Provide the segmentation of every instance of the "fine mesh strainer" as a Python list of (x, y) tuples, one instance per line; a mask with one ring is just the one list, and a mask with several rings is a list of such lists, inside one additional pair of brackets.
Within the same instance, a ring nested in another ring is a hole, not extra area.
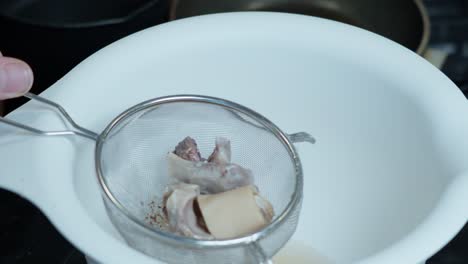
[[(33, 133), (52, 136), (73, 134), (96, 140), (95, 161), (98, 180), (102, 188), (105, 207), (111, 220), (130, 246), (146, 254), (169, 263), (271, 263), (270, 258), (285, 244), (295, 231), (299, 217), (303, 188), (303, 176), (299, 158), (292, 143), (299, 142), (315, 142), (309, 134), (303, 132), (287, 135), (271, 122), (259, 114), (238, 104), (222, 99), (204, 96), (190, 95), (180, 95), (158, 98), (143, 102), (126, 110), (112, 121), (100, 135), (77, 125), (60, 105), (38, 96), (28, 93), (26, 97), (48, 104), (59, 110), (73, 128), (65, 131), (42, 131), (1, 117), (1, 121)], [(232, 161), (252, 170), (256, 185), (260, 191), (261, 195), (271, 202), (276, 214), (269, 225), (255, 233), (242, 237), (226, 240), (200, 240), (179, 236), (168, 231), (159, 208), (165, 188), (171, 181), (167, 173), (166, 154), (173, 150), (177, 143), (188, 135), (196, 140), (203, 157), (212, 151), (216, 136), (228, 138), (232, 143)]]

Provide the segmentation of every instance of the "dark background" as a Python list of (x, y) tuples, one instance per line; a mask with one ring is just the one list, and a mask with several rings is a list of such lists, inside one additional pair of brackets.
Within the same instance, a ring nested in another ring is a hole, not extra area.
[[(74, 263), (85, 264), (84, 256), (70, 244), (59, 234), (42, 213), (28, 202), (9, 192), (0, 190), (0, 208), (3, 213), (0, 217), (0, 263)], [(448, 60), (442, 71), (454, 81), (468, 97), (468, 0), (425, 0), (431, 19), (431, 34), (430, 47), (436, 47), (449, 53)], [(468, 224), (450, 243), (428, 261), (429, 264), (457, 264), (468, 263)], [(60, 74), (64, 74), (77, 63), (96, 50), (90, 49), (81, 54), (71, 56), (69, 63), (65, 69), (61, 69)], [(157, 24), (166, 21), (167, 3), (162, 2), (152, 24)], [(103, 46), (127, 34), (132, 27), (128, 26), (112, 39), (102, 40), (98, 47)], [(47, 88), (54, 80), (47, 80), (39, 85)]]

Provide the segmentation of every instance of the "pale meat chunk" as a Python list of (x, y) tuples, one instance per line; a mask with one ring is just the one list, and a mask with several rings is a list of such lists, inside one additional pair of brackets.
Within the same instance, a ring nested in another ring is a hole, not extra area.
[(192, 237), (198, 239), (212, 239), (213, 237), (200, 226), (201, 215), (197, 215), (194, 207), (195, 199), (200, 193), (199, 187), (196, 185), (181, 183), (177, 183), (168, 186), (164, 198), (165, 211), (171, 231), (188, 237)]
[(215, 148), (207, 160), (202, 158), (194, 139), (187, 137), (178, 144), (174, 151), (167, 156), (168, 172), (170, 177), (178, 183), (169, 186), (164, 198), (165, 211), (172, 231), (182, 235), (199, 239), (229, 239), (244, 236), (256, 232), (270, 223), (274, 215), (273, 208), (269, 201), (259, 195), (258, 189), (254, 184), (254, 179), (252, 171), (241, 166), (231, 162), (231, 144), (228, 139), (221, 137), (216, 137)]
[(215, 148), (212, 153), (209, 157), (207, 161), (216, 163), (220, 165), (227, 164), (231, 162), (231, 148), (230, 141), (227, 139), (223, 137), (217, 137), (215, 143)]
[(196, 162), (183, 159), (173, 153), (169, 153), (167, 157), (168, 163), (168, 170), (169, 176), (185, 183), (199, 185), (201, 193), (217, 193), (248, 185), (253, 184), (253, 175), (251, 171), (236, 164), (231, 163), (222, 165), (212, 162)]
[(259, 196), (256, 187), (252, 186), (246, 186), (221, 193), (208, 195), (200, 195), (197, 199), (202, 216), (209, 232), (217, 239), (229, 239), (244, 236), (256, 232), (270, 223), (274, 214), (271, 204), (265, 199)]

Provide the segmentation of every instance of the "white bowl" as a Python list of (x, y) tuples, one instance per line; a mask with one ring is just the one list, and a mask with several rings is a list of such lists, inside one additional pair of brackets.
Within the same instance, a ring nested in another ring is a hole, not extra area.
[[(291, 243), (307, 250), (284, 249), (284, 255), (316, 251), (337, 263), (416, 263), (424, 261), (446, 244), (463, 226), (468, 218), (468, 104), (456, 86), (438, 70), (417, 55), (393, 42), (361, 29), (328, 20), (296, 15), (273, 13), (233, 13), (189, 18), (154, 27), (122, 39), (91, 56), (45, 92), (44, 96), (63, 105), (79, 124), (98, 132), (115, 116), (130, 106), (149, 98), (184, 93), (211, 95), (238, 102), (263, 114), (287, 132), (307, 131), (317, 138), (316, 146), (300, 145), (298, 149), (303, 163), (305, 179), (305, 195), (299, 227)], [(94, 260), (104, 263), (156, 263), (152, 259), (128, 247), (111, 224), (104, 210), (94, 171), (93, 156), (93, 142), (84, 139), (31, 136), (2, 125), (0, 156), (2, 171), (0, 186), (18, 193), (36, 204), (68, 240)], [(8, 117), (41, 128), (55, 129), (63, 126), (57, 115), (41, 105), (30, 102), (14, 112)]]

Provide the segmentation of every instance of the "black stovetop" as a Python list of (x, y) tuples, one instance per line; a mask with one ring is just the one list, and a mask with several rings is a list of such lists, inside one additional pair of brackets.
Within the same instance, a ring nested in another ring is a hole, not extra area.
[[(28, 202), (9, 192), (0, 190), (0, 207), (4, 213), (0, 218), (0, 263), (46, 263), (53, 264), (57, 263), (80, 264), (86, 264), (84, 256), (62, 237), (41, 212)], [(442, 68), (443, 72), (453, 80), (468, 97), (468, 0), (425, 0), (431, 19), (431, 37), (430, 46), (440, 48), (450, 53), (447, 64)], [(468, 224), (450, 243), (430, 259), (427, 263), (432, 264), (457, 264), (468, 263)]]

